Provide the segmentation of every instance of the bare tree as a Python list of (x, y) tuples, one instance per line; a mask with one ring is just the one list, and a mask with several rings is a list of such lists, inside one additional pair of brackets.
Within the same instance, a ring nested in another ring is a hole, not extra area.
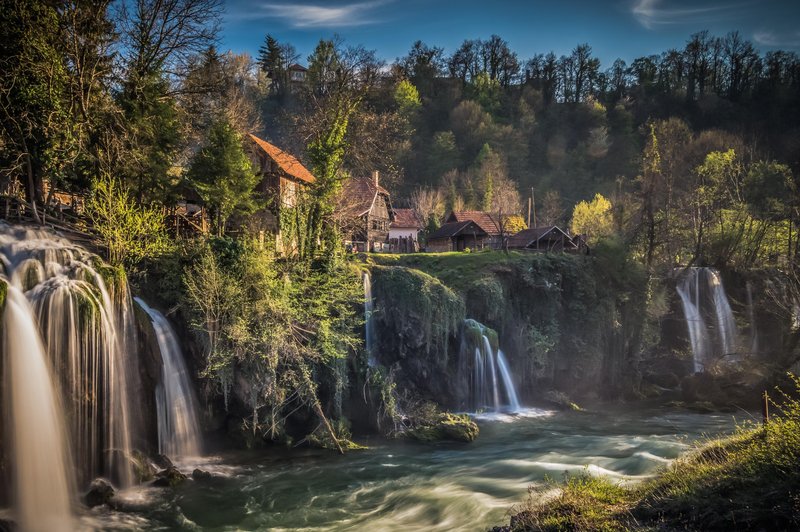
[(122, 2), (119, 14), (119, 26), (122, 31), (122, 45), (121, 52), (125, 58), (128, 79), (138, 80), (154, 73), (163, 72), (175, 76), (186, 65), (192, 56), (203, 51), (216, 42), (219, 31), (223, 4), (222, 0), (135, 0), (129, 8), (126, 2)]

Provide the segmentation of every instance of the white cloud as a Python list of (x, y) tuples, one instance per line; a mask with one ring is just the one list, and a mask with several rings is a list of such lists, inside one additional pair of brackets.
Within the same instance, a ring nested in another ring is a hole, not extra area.
[(375, 0), (371, 1), (353, 3), (335, 6), (310, 5), (296, 3), (290, 4), (266, 3), (254, 8), (250, 12), (241, 14), (246, 18), (270, 18), (283, 20), (294, 28), (333, 28), (359, 26), (373, 24), (380, 21), (374, 18), (375, 9), (391, 2), (393, 0)]
[(724, 14), (736, 11), (750, 3), (746, 2), (735, 4), (714, 4), (702, 7), (692, 6), (665, 6), (663, 0), (634, 0), (631, 8), (631, 12), (638, 22), (648, 29), (652, 29), (659, 26), (711, 20)]
[(759, 30), (752, 35), (755, 42), (761, 45), (773, 47), (800, 47), (800, 31), (789, 34), (779, 34), (773, 31)]

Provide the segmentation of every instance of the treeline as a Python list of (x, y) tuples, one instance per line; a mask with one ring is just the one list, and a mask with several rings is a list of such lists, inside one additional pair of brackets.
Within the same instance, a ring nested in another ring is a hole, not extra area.
[[(4, 191), (40, 206), (50, 204), (44, 189), (110, 192), (153, 210), (169, 211), (183, 198), (203, 203), (211, 214), (215, 232), (222, 235), (232, 224), (247, 226), (247, 215), (266, 205), (251, 193), (257, 178), (242, 148), (243, 135), (254, 131), (300, 157), (319, 179), (291, 219), (283, 219), (299, 256), (306, 258), (336, 247), (334, 199), (346, 177), (379, 170), (395, 204), (413, 206), (424, 223), (435, 226), (447, 210), (465, 208), (527, 216), (527, 198), (535, 195), (536, 224), (569, 223), (574, 205), (599, 193), (611, 201), (615, 233), (642, 245), (646, 262), (733, 262), (750, 265), (777, 255), (792, 259), (796, 253), (794, 179), (800, 165), (800, 58), (790, 51), (761, 54), (736, 31), (720, 38), (703, 32), (690, 36), (683, 48), (603, 66), (587, 43), (558, 58), (552, 51), (521, 59), (501, 37), (465, 41), (449, 56), (442, 48), (416, 41), (407, 54), (388, 64), (371, 51), (333, 39), (322, 39), (308, 58), (301, 58), (292, 45), (267, 35), (257, 57), (216, 51), (222, 4), (217, 0), (142, 0), (118, 5), (111, 2), (12, 0), (2, 12), (0, 150)], [(717, 220), (716, 227), (736, 244), (708, 244), (713, 229), (708, 219), (739, 211), (746, 235), (727, 235), (730, 224)], [(707, 157), (731, 162), (724, 177), (711, 177)], [(102, 226), (105, 213), (95, 207), (95, 223)], [(714, 196), (701, 207), (687, 200)], [(303, 75), (292, 68), (296, 62), (308, 68)], [(126, 224), (137, 229), (135, 215)], [(739, 256), (745, 241), (751, 250)]]

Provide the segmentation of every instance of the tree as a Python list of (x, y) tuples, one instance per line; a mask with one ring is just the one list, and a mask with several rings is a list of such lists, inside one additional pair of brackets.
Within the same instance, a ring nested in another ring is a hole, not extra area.
[(598, 193), (594, 197), (591, 202), (583, 201), (579, 202), (574, 208), (570, 225), (571, 233), (577, 235), (586, 235), (588, 240), (592, 242), (596, 242), (604, 238), (612, 235), (614, 231), (613, 220), (612, 205), (610, 201)]
[(401, 115), (409, 119), (419, 110), (421, 103), (419, 93), (416, 87), (409, 80), (401, 80), (397, 85), (394, 92), (394, 100)]
[(86, 212), (92, 222), (94, 230), (98, 232), (107, 249), (109, 263), (113, 265), (123, 265), (129, 268), (135, 267), (142, 259), (155, 256), (169, 249), (169, 240), (166, 234), (161, 209), (139, 205), (130, 190), (124, 183), (108, 174), (103, 174), (94, 181), (92, 190), (86, 204)]
[(244, 149), (241, 135), (224, 118), (215, 122), (209, 131), (205, 146), (197, 153), (192, 162), (187, 176), (212, 212), (215, 219), (215, 227), (217, 235), (223, 235), (227, 222), (234, 213), (249, 214), (255, 210), (256, 203), (253, 197), (253, 190), (259, 180)]
[(73, 119), (70, 109), (68, 93), (69, 85), (59, 28), (59, 13), (53, 4), (31, 0), (14, 0), (5, 3), (0, 11), (0, 154), (4, 174), (13, 180), (21, 178), (26, 198), (32, 207), (33, 218), (39, 219), (37, 205), (44, 205), (43, 188), (44, 180), (57, 181), (63, 177), (65, 167), (73, 155), (73, 144), (71, 135)]

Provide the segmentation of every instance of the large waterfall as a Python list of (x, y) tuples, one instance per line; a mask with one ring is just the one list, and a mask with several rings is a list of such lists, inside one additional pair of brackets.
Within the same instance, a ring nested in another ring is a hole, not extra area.
[(11, 464), (17, 522), (22, 530), (68, 531), (73, 530), (70, 499), (72, 469), (67, 451), (63, 422), (64, 417), (50, 372), (50, 364), (41, 341), (29, 303), (18, 287), (8, 284), (6, 288), (5, 310), (3, 316), (3, 350), (4, 426)]
[(683, 278), (677, 283), (677, 291), (681, 300), (693, 354), (694, 372), (701, 372), (712, 362), (734, 354), (738, 348), (738, 330), (719, 272), (713, 268), (693, 267), (687, 269)]
[(372, 293), (371, 280), (369, 272), (364, 272), (363, 276), (364, 296), (365, 322), (365, 346), (368, 358), (368, 365), (371, 367), (375, 366), (377, 362), (375, 356), (375, 338), (376, 334), (373, 316), (374, 308), (374, 301)]
[(119, 271), (104, 265), (96, 256), (49, 231), (0, 224), (0, 255), (8, 288), (3, 320), (4, 376), (8, 395), (5, 411), (6, 441), (11, 444), (10, 464), (17, 482), (15, 507), (21, 524), (33, 518), (38, 524), (22, 528), (53, 530), (60, 528), (43, 524), (51, 515), (68, 513), (71, 466), (65, 455), (70, 451), (81, 486), (96, 475), (106, 475), (123, 487), (132, 484), (131, 442), (132, 426), (129, 391), (139, 391), (137, 367), (130, 358), (135, 354), (135, 326), (127, 283)]
[(462, 361), (472, 359), (472, 370), (469, 375), (470, 387), (470, 406), (476, 411), (509, 412), (513, 413), (520, 411), (520, 405), (507, 359), (497, 345), (493, 346), (492, 338), (496, 341), (496, 336), (491, 330), (474, 320), (469, 319), (465, 321), (461, 347), (462, 355)]
[(141, 299), (135, 297), (136, 301), (149, 316), (153, 325), (163, 362), (160, 382), (156, 389), (156, 399), (158, 419), (158, 437), (159, 453), (174, 457), (188, 457), (200, 455), (201, 449), (201, 438), (198, 423), (197, 406), (189, 374), (175, 333), (164, 315), (149, 306)]

